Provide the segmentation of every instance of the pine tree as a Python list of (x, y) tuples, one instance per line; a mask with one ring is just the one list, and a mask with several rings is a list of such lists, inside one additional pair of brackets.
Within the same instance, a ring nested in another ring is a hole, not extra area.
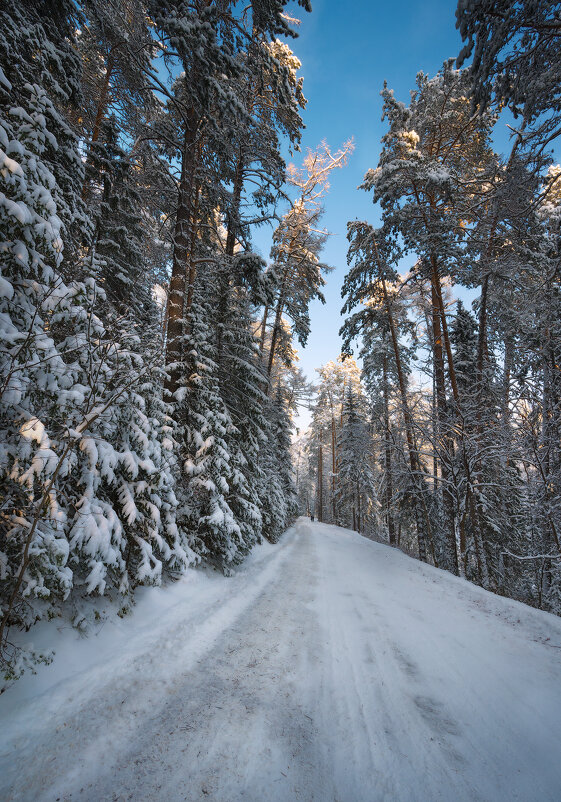
[[(282, 343), (284, 314), (291, 320), (292, 332), (301, 344), (305, 345), (309, 332), (309, 304), (315, 297), (324, 302), (321, 289), (325, 282), (322, 274), (330, 270), (319, 258), (328, 232), (318, 229), (322, 213), (321, 200), (328, 188), (328, 179), (331, 171), (344, 166), (353, 147), (352, 142), (348, 142), (334, 155), (325, 144), (315, 152), (309, 151), (300, 170), (291, 165), (288, 172), (290, 183), (298, 190), (298, 197), (281, 221), (273, 236), (274, 245), (271, 254), (274, 264), (274, 273), (276, 280), (275, 297), (273, 306), (274, 316), (267, 359), (267, 375), (271, 377), (275, 358)], [(263, 339), (270, 307), (266, 305), (262, 323)]]
[(523, 123), (534, 127), (534, 138), (546, 143), (552, 141), (559, 133), (561, 104), (560, 85), (560, 52), (561, 40), (558, 9), (549, 0), (536, 0), (530, 3), (522, 3), (511, 0), (496, 2), (489, 0), (460, 0), (456, 9), (457, 26), (465, 44), (458, 58), (459, 67), (473, 55), (470, 71), (473, 81), (474, 104), (485, 106), (492, 100), (498, 105), (508, 105), (516, 118), (522, 117)]
[(278, 385), (272, 398), (268, 400), (266, 409), (269, 425), (268, 442), (263, 454), (261, 462), (263, 473), (263, 523), (265, 536), (272, 542), (277, 542), (279, 538), (297, 512), (297, 497), (292, 475), (290, 452), (291, 441), (290, 437), (291, 425), (285, 406), (282, 387)]
[(352, 528), (359, 532), (365, 532), (370, 518), (374, 517), (377, 510), (377, 490), (372, 467), (373, 459), (373, 446), (368, 423), (360, 407), (360, 398), (355, 395), (352, 385), (348, 384), (345, 390), (342, 417), (343, 421), (338, 440), (339, 454), (338, 485), (337, 492), (340, 516), (348, 526), (352, 523)]

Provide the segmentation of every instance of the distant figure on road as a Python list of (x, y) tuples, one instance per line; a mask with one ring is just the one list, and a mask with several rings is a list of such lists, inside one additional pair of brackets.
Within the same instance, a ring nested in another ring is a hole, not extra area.
[(312, 514), (311, 514), (311, 520), (313, 523), (314, 519), (314, 515)]

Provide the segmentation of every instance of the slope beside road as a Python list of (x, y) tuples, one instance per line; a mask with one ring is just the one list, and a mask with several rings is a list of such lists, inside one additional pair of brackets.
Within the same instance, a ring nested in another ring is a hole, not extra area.
[(261, 546), (233, 578), (197, 575), (166, 590), (148, 592), (131, 618), (110, 625), (89, 641), (66, 641), (53, 666), (41, 668), (37, 677), (24, 678), (0, 697), (0, 799), (5, 800), (170, 800), (245, 802), (304, 800), (348, 802), (463, 800), (561, 800), (561, 619), (494, 595), (347, 530), (300, 519), (276, 547)]

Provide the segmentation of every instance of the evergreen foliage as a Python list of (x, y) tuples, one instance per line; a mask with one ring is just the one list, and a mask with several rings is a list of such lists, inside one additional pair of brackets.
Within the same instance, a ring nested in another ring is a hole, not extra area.
[(282, 40), (267, 41), (273, 33), (293, 34), (281, 3), (253, 2), (251, 14), (239, 19), (234, 3), (160, 3), (138, 0), (107, 4), (93, 0), (56, 3), (36, 1), (0, 14), (0, 223), (2, 230), (0, 290), (0, 662), (12, 678), (41, 655), (27, 656), (12, 649), (9, 631), (67, 611), (78, 626), (87, 626), (88, 599), (106, 594), (122, 609), (134, 603), (134, 587), (177, 576), (203, 559), (228, 574), (264, 536), (277, 541), (296, 511), (291, 465), (289, 400), (282, 387), (271, 397), (256, 334), (259, 311), (273, 300), (273, 283), (263, 261), (250, 251), (251, 226), (273, 217), (285, 177), (282, 137), (297, 148), (302, 122), (298, 111), (304, 106), (298, 60)]
[[(459, 60), (474, 52), (472, 67), (457, 71), (449, 61), (433, 79), (419, 73), (409, 106), (397, 101), (386, 86), (382, 93), (387, 127), (377, 168), (367, 171), (363, 186), (382, 207), (382, 226), (377, 230), (363, 221), (349, 223), (349, 271), (344, 284), (344, 350), (350, 354), (354, 340), (359, 340), (363, 382), (371, 403), (372, 427), (369, 439), (381, 474), (377, 492), (369, 490), (369, 498), (381, 501), (382, 535), (419, 556), (495, 591), (559, 614), (559, 567), (561, 559), (559, 535), (559, 336), (559, 168), (550, 164), (544, 147), (558, 134), (557, 86), (553, 87), (559, 42), (559, 19), (549, 3), (460, 1), (457, 10), (458, 24), (467, 45)], [(506, 160), (493, 152), (490, 142), (492, 128), (504, 102), (521, 119)], [(470, 312), (462, 303), (451, 304), (455, 284), (481, 291)], [(417, 260), (408, 273), (400, 275), (396, 267), (405, 252)], [(352, 465), (352, 454), (340, 455), (338, 477), (342, 492), (345, 461)], [(411, 381), (416, 356), (415, 381)]]

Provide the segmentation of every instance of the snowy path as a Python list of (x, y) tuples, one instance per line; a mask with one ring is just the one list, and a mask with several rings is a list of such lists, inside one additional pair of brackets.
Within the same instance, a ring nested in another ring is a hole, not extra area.
[(89, 655), (86, 668), (70, 652), (65, 666), (43, 668), (38, 677), (23, 680), (0, 698), (0, 800), (137, 800), (249, 802), (316, 800), (323, 802), (470, 800), (561, 800), (561, 620), (492, 595), (348, 531), (300, 520), (277, 547), (263, 547), (233, 579), (200, 576), (169, 591), (174, 602), (140, 629), (134, 624), (139, 614), (73, 649)]

